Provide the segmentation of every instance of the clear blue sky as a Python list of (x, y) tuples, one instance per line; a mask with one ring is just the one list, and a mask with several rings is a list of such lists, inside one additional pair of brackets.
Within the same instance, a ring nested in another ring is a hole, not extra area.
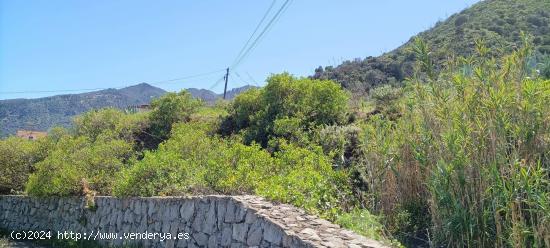
[[(211, 0), (164, 0), (160, 1), (118, 0), (71, 1), (67, 0), (0, 0), (0, 92), (68, 90), (117, 87), (145, 82), (156, 82), (225, 68), (231, 64), (271, 3), (271, 0), (237, 0), (233, 1)], [(295, 0), (236, 71), (246, 82), (232, 74), (229, 81), (229, 89), (249, 83), (254, 84), (252, 78), (261, 86), (268, 75), (285, 71), (300, 76), (311, 75), (317, 66), (338, 65), (343, 60), (376, 55), (389, 51), (407, 41), (411, 36), (432, 26), (437, 22), (473, 4), (477, 0), (420, 0), (416, 1), (396, 0), (375, 1), (371, 0)], [(184, 88), (210, 88), (224, 73), (219, 72), (209, 76), (169, 82), (156, 86), (172, 91)], [(0, 94), (0, 99), (17, 98), (33, 98), (64, 93), (48, 92), (44, 93)], [(277, 0), (272, 13), (285, 1)], [(213, 89), (218, 92), (223, 91), (223, 83)]]

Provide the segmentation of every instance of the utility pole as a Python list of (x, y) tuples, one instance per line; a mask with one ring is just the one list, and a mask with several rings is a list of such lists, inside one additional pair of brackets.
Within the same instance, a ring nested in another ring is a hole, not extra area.
[(226, 70), (226, 73), (224, 77), (225, 81), (224, 92), (223, 98), (225, 101), (226, 97), (227, 85), (228, 81), (229, 71), (229, 66)]

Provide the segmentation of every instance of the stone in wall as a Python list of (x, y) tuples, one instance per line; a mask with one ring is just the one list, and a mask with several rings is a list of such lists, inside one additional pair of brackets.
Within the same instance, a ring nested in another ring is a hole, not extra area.
[[(81, 234), (81, 238), (92, 239), (107, 246), (121, 246), (125, 244), (135, 244), (147, 247), (326, 247), (385, 247), (379, 242), (368, 239), (315, 216), (309, 215), (302, 210), (286, 204), (274, 204), (256, 196), (208, 196), (131, 198), (95, 197), (95, 206), (88, 206), (84, 198), (74, 197), (56, 198), (38, 198), (23, 196), (0, 196), (0, 228), (17, 231), (27, 230), (42, 231), (51, 231), (53, 236), (66, 231)], [(150, 239), (138, 236), (159, 234)], [(160, 235), (171, 235), (170, 239), (162, 239)], [(129, 238), (132, 232), (135, 239)], [(179, 235), (181, 239), (174, 239)]]

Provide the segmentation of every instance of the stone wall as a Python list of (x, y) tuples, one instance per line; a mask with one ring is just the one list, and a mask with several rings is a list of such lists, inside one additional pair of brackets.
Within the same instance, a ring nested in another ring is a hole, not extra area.
[[(86, 202), (85, 198), (35, 198), (23, 196), (0, 196), (0, 227), (12, 231), (26, 230), (41, 231), (51, 230), (53, 239), (66, 231), (81, 235), (79, 239), (92, 239), (106, 245), (117, 246), (128, 244), (136, 244), (146, 247), (383, 247), (382, 244), (341, 228), (329, 222), (307, 214), (302, 210), (286, 204), (274, 204), (255, 196), (211, 196), (132, 198), (95, 197), (94, 203)], [(170, 240), (165, 236), (163, 241), (161, 236), (152, 237), (155, 233), (171, 236)]]

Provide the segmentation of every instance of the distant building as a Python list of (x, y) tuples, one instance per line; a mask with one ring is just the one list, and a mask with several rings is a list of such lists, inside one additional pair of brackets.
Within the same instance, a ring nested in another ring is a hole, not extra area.
[(24, 130), (18, 130), (16, 134), (17, 137), (19, 137), (30, 140), (34, 140), (45, 137), (47, 136), (47, 132), (34, 131)]

